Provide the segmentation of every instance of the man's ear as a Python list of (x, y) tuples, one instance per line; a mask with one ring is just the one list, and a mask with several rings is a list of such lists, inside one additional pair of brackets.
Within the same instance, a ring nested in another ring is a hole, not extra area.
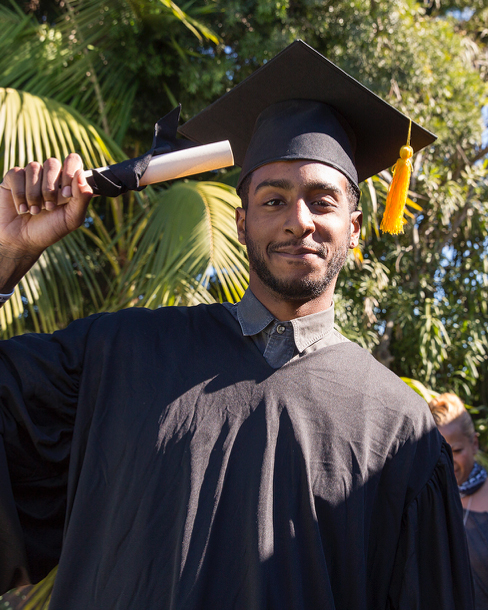
[(243, 207), (239, 207), (235, 209), (235, 214), (236, 224), (237, 230), (238, 240), (242, 245), (246, 245), (245, 236), (245, 223), (246, 211)]
[(358, 246), (362, 224), (362, 212), (358, 210), (351, 213), (350, 217), (351, 227), (351, 234), (349, 248), (352, 249)]

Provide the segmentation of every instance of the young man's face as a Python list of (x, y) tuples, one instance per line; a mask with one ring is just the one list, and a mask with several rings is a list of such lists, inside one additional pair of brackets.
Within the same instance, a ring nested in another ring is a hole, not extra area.
[(357, 211), (351, 212), (347, 194), (347, 180), (343, 174), (333, 168), (320, 163), (304, 161), (280, 161), (263, 166), (254, 171), (250, 185), (247, 210), (237, 209), (237, 224), (239, 241), (247, 246), (250, 263), (250, 285), (254, 292), (264, 289), (272, 292), (274, 296), (289, 301), (308, 301), (316, 298), (329, 288), (333, 291), (338, 273), (343, 265), (349, 248), (355, 247), (358, 243), (360, 230), (361, 212)]

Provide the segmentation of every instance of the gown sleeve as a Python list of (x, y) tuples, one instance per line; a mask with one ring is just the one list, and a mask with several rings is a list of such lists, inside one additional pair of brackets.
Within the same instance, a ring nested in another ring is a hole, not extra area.
[(441, 610), (473, 610), (473, 589), (468, 551), (463, 522), (462, 508), (452, 466), (452, 457), (450, 449), (443, 440), (440, 456), (431, 477), (414, 499), (410, 501), (404, 510), (401, 533), (397, 549), (389, 596), (389, 610), (430, 610), (434, 608)]
[(13, 587), (40, 580), (58, 563), (65, 519), (69, 455), (78, 397), (78, 389), (88, 331), (97, 315), (74, 323), (64, 330), (50, 335), (27, 334), (0, 342), (0, 594)]

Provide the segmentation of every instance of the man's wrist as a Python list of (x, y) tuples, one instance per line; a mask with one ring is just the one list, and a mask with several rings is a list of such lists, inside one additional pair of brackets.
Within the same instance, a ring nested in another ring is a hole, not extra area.
[[(6, 248), (0, 242), (0, 294), (7, 296), (13, 294), (16, 286), (27, 272), (39, 258), (39, 254)], [(0, 300), (0, 304), (4, 302)]]

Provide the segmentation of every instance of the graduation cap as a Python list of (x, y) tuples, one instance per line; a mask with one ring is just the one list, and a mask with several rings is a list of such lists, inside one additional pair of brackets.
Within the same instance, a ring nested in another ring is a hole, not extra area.
[[(437, 138), (387, 103), (301, 40), (297, 40), (239, 84), (178, 129), (181, 134), (200, 144), (226, 139), (230, 140), (236, 164), (242, 167), (237, 189), (251, 172), (261, 166), (275, 161), (303, 159), (327, 164), (342, 172), (356, 188), (360, 182), (395, 164), (401, 147), (406, 143), (409, 133), (412, 154), (433, 142)], [(407, 171), (411, 165), (408, 157), (405, 161)], [(400, 229), (403, 224), (403, 205), (401, 214)]]

